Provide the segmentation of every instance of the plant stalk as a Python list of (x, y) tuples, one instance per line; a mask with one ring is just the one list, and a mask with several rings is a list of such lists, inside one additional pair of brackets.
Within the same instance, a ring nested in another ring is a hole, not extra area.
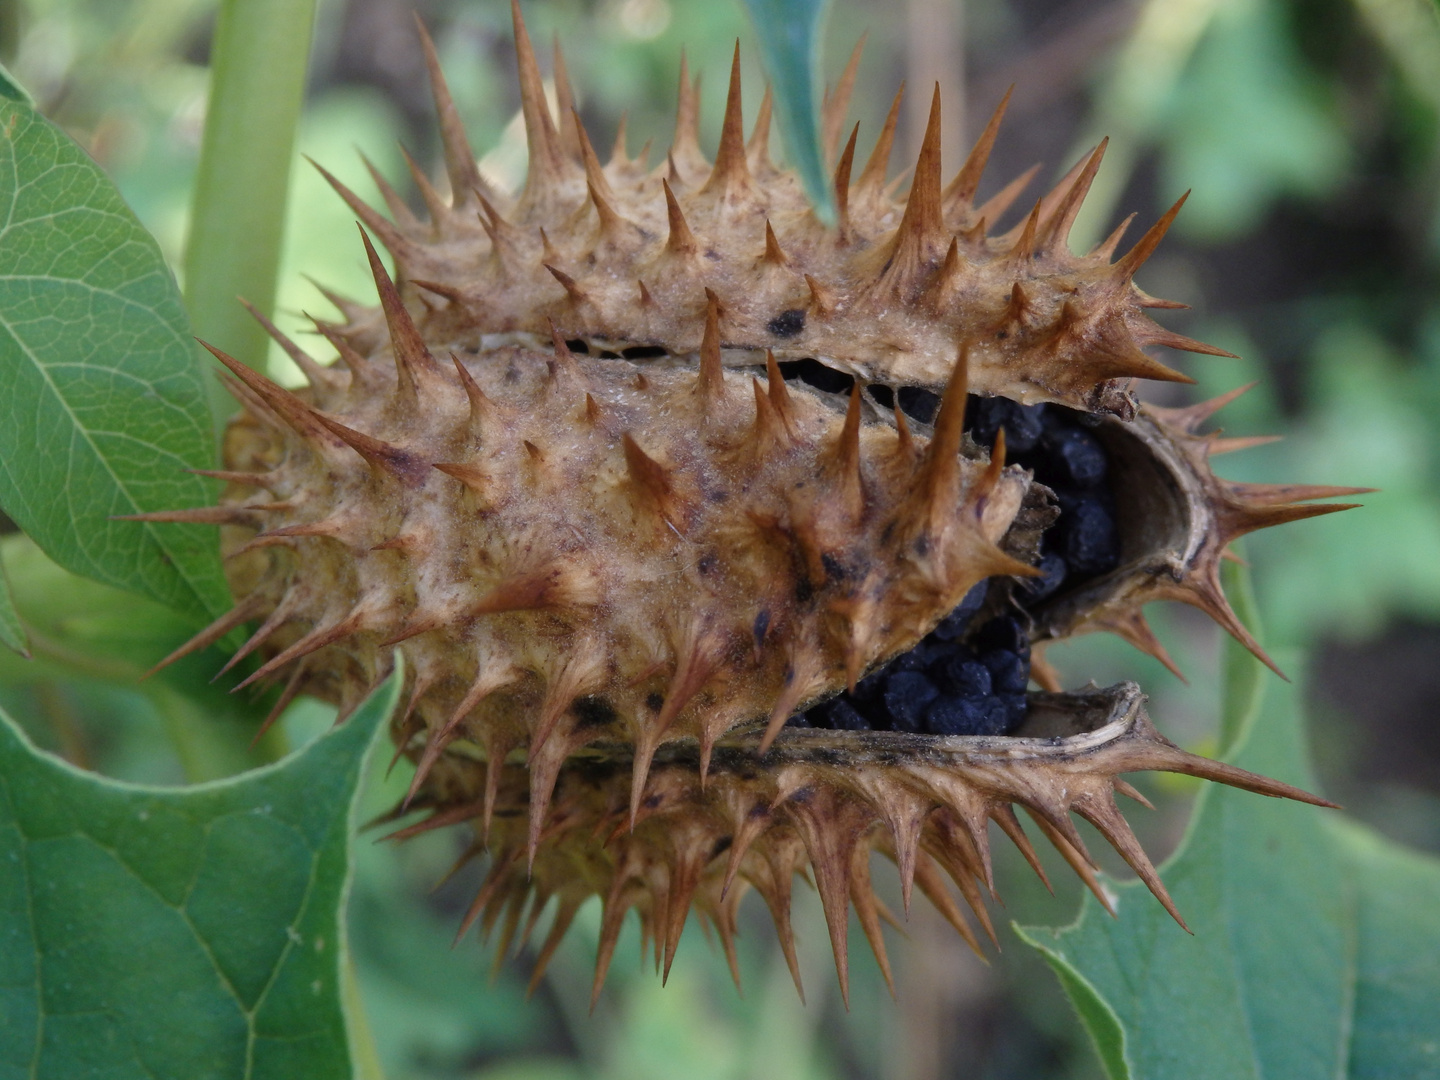
[[(303, 101), (316, 6), (315, 0), (221, 0), (212, 49), (210, 95), (184, 263), (186, 303), (195, 333), (250, 366), (264, 367), (268, 337), (236, 300), (242, 295), (268, 316), (273, 310), (296, 131)], [(235, 408), (220, 385), (211, 380), (211, 402), (218, 422)]]

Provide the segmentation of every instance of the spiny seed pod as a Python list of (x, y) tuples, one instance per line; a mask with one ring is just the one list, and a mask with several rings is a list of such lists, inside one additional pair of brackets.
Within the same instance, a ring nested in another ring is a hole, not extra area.
[[(364, 238), (381, 303), (374, 309), (337, 297), (343, 324), (316, 323), (341, 360), (323, 367), (257, 314), (311, 383), (292, 394), (213, 348), (244, 411), (227, 431), (221, 505), (143, 517), (219, 524), (237, 605), (165, 662), (259, 622), (231, 663), (263, 657), (247, 682), (284, 682), (272, 719), (301, 691), (353, 708), (404, 656), (408, 702), (392, 726), (398, 750), (418, 765), (403, 811), (428, 812), (396, 836), (469, 821), (492, 862), (466, 921), (525, 940), (553, 897), (559, 906), (535, 978), (586, 898), (604, 899), (597, 994), (625, 914), (633, 908), (666, 971), (693, 908), (730, 946), (739, 898), (752, 886), (768, 903), (793, 972), (790, 883), (809, 869), (824, 904), (843, 990), (851, 904), (888, 976), (869, 858), (877, 850), (897, 863), (906, 907), (916, 883), (974, 948), (980, 945), (944, 879), (949, 878), (993, 938), (981, 891), (993, 890), (987, 829), (992, 820), (1042, 872), (1013, 808), (1019, 805), (1105, 903), (1070, 812), (1093, 822), (1179, 921), (1164, 887), (1114, 802), (1116, 792), (1144, 801), (1120, 773), (1163, 769), (1328, 806), (1314, 795), (1183, 751), (1156, 733), (1134, 684), (1064, 694), (1030, 645), (1089, 631), (1112, 630), (1174, 668), (1141, 614), (1150, 599), (1182, 600), (1204, 610), (1269, 664), (1222, 595), (1217, 569), (1230, 541), (1254, 529), (1345, 508), (1308, 502), (1362, 489), (1234, 484), (1214, 476), (1208, 457), (1253, 443), (1200, 433), (1229, 396), (1179, 411), (1136, 405), (1128, 380), (1183, 378), (1141, 350), (1155, 344), (1219, 353), (1150, 323), (1143, 309), (1168, 307), (1132, 284), (1180, 205), (1114, 262), (1122, 228), (1085, 257), (1069, 253), (1067, 234), (1104, 153), (1102, 143), (1006, 234), (989, 231), (1029, 175), (977, 208), (973, 202), (1004, 104), (953, 181), (941, 186), (938, 92), (907, 200), (897, 204), (886, 180), (896, 109), (853, 184), (853, 132), (834, 170), (838, 223), (827, 226), (767, 154), (769, 95), (748, 144), (741, 129), (738, 52), (716, 161), (707, 163), (697, 143), (698, 90), (683, 71), (675, 144), (655, 170), (617, 150), (602, 167), (557, 77), (562, 115), (553, 118), (517, 7), (514, 23), (531, 168), (523, 191), (511, 197), (482, 180), (423, 28), (452, 192), (444, 196), (413, 171), (430, 219), (422, 222), (378, 176), (393, 222), (331, 182), (397, 261), (395, 281)], [(839, 132), (847, 95), (835, 94), (824, 127)]]

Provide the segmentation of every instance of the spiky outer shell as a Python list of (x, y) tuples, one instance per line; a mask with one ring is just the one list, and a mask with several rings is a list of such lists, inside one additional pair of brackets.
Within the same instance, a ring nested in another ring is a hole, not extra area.
[(981, 579), (1030, 569), (998, 548), (1029, 483), (1023, 471), (958, 456), (958, 419), (937, 438), (905, 435), (866, 416), (858, 392), (842, 414), (815, 395), (790, 391), (775, 371), (768, 387), (711, 359), (668, 367), (572, 355), (562, 341), (548, 355), (514, 345), (453, 359), (449, 372), (414, 338), (402, 306), (393, 308), (396, 364), (366, 366), (365, 381), (317, 389), (314, 408), (234, 366), (272, 419), (272, 436), (230, 446), (231, 464), (257, 476), (265, 494), (239, 483), (226, 502), (264, 525), (230, 559), (236, 592), (267, 597), (261, 617), (284, 613), (286, 628), (267, 639), (274, 654), (254, 678), (284, 670), (342, 673), (353, 688), (370, 686), (402, 653), (415, 676), (410, 718), (433, 733), (431, 759), (455, 736), (474, 740), (498, 762), (517, 745), (530, 750), (537, 831), (555, 769), (588, 742), (625, 737), (643, 762), (664, 739), (696, 738), (705, 757), (719, 735), (756, 717), (780, 723), (806, 702), (837, 692), (874, 664), (913, 646)]
[[(1218, 565), (1230, 540), (1253, 529), (1343, 507), (1304, 502), (1357, 489), (1232, 484), (1214, 476), (1208, 457), (1247, 444), (1199, 432), (1224, 399), (1183, 410), (1136, 409), (1127, 380), (1176, 376), (1139, 348), (1154, 343), (1218, 352), (1157, 328), (1142, 311), (1159, 305), (1130, 281), (1173, 219), (1174, 209), (1113, 264), (1119, 231), (1088, 256), (1071, 255), (1065, 238), (1101, 158), (1090, 154), (1007, 235), (988, 231), (1018, 186), (977, 207), (972, 203), (1000, 112), (952, 183), (940, 186), (938, 95), (908, 198), (897, 204), (884, 184), (895, 110), (870, 161), (852, 184), (854, 137), (836, 165), (837, 226), (818, 220), (792, 177), (767, 161), (768, 104), (747, 146), (741, 134), (737, 64), (714, 166), (697, 147), (695, 90), (684, 75), (675, 146), (657, 171), (617, 154), (602, 168), (572, 112), (551, 117), (517, 9), (516, 36), (531, 167), (525, 190), (511, 199), (482, 181), (424, 33), (444, 138), (450, 198), (415, 174), (431, 220), (422, 223), (381, 180), (393, 222), (336, 187), (396, 258), (398, 287), (365, 241), (381, 302), (374, 310), (337, 298), (344, 324), (318, 324), (342, 362), (325, 368), (265, 323), (310, 379), (308, 391), (289, 393), (217, 351), (245, 412), (227, 431), (222, 505), (145, 517), (221, 524), (237, 607), (173, 655), (211, 643), (246, 621), (260, 625), (231, 662), (263, 657), (251, 680), (284, 679), (278, 711), (301, 690), (353, 707), (404, 656), (409, 694), (395, 740), (418, 763), (409, 804), (431, 815), (401, 834), (474, 818), (492, 853), (490, 876), (470, 915), (515, 930), (528, 902), (530, 927), (552, 895), (561, 903), (541, 964), (586, 896), (606, 901), (600, 978), (624, 912), (634, 906), (667, 966), (692, 903), (729, 940), (739, 895), (748, 884), (766, 897), (788, 953), (789, 881), (809, 864), (820, 889), (844, 985), (844, 923), (851, 903), (884, 962), (867, 854), (877, 848), (897, 860), (907, 902), (913, 880), (976, 943), (937, 870), (942, 866), (987, 927), (978, 888), (990, 885), (986, 821), (994, 821), (1034, 860), (1010, 805), (1022, 805), (1087, 882), (1095, 871), (1067, 815), (1091, 820), (1174, 911), (1113, 801), (1124, 771), (1167, 768), (1294, 799), (1314, 796), (1179, 751), (1153, 731), (1135, 687), (1032, 697), (1019, 738), (980, 738), (781, 730), (788, 715), (916, 644), (981, 578), (1027, 574), (1048, 514), (1045, 490), (962, 436), (966, 390), (1090, 411), (1112, 460), (1123, 541), (1120, 566), (1033, 611), (1037, 641), (1107, 628), (1169, 663), (1140, 611), (1150, 599), (1196, 604), (1259, 652), (1219, 591)], [(817, 357), (858, 377), (849, 401), (782, 378), (774, 357)], [(911, 426), (864, 383), (945, 389), (934, 424)], [(575, 337), (601, 351), (648, 345), (649, 359), (570, 352)]]
[(916, 884), (978, 953), (982, 945), (944, 882), (953, 882), (992, 941), (995, 936), (982, 893), (994, 893), (988, 826), (994, 821), (1044, 879), (1044, 872), (1012, 809), (1019, 804), (1108, 908), (1085, 845), (1068, 816), (1077, 812), (1108, 838), (1178, 921), (1179, 913), (1115, 803), (1116, 793), (1141, 798), (1118, 774), (1158, 768), (1213, 779), (1267, 795), (1316, 800), (1291, 786), (1185, 752), (1155, 732), (1134, 683), (1069, 695), (1034, 694), (1027, 724), (1015, 737), (991, 738), (790, 730), (766, 753), (757, 755), (757, 731), (732, 733), (716, 749), (707, 783), (700, 784), (694, 745), (673, 744), (650, 769), (639, 814), (632, 823), (624, 795), (632, 764), (625, 746), (600, 746), (568, 763), (560, 777), (543, 844), (532, 864), (526, 859), (527, 776), (520, 765), (504, 769), (490, 818), (475, 773), (460, 757), (438, 765), (429, 794), (444, 811), (398, 835), (474, 818), (478, 839), (493, 853), (488, 877), (467, 913), (461, 932), (477, 919), (487, 936), (504, 919), (500, 953), (506, 952), (526, 912), (522, 943), (553, 897), (556, 914), (534, 970), (536, 981), (580, 905), (597, 894), (604, 902), (594, 992), (599, 993), (623, 919), (633, 907), (667, 975), (691, 909), (717, 929), (738, 983), (733, 943), (737, 905), (749, 887), (760, 893), (771, 913), (798, 989), (800, 980), (788, 918), (791, 881), (809, 869), (824, 907), (843, 991), (848, 986), (847, 915), (852, 905), (887, 980), (891, 977), (879, 925), (884, 906), (871, 888), (870, 855), (877, 849), (897, 865), (906, 909)]

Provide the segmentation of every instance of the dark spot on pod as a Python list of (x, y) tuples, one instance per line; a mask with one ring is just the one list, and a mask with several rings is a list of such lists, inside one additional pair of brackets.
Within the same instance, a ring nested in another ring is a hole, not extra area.
[(821, 561), (829, 582), (835, 582), (843, 580), (848, 574), (845, 568), (831, 553), (822, 553)]
[(906, 386), (899, 389), (896, 397), (900, 408), (910, 417), (922, 423), (931, 423), (940, 403), (939, 395), (923, 388)]
[(663, 707), (664, 703), (664, 699), (662, 695), (652, 691), (647, 697), (645, 703), (650, 710), (658, 713)]
[(618, 720), (618, 715), (613, 705), (606, 698), (595, 696), (587, 696), (575, 700), (571, 705), (571, 710), (577, 718), (577, 729), (590, 729), (608, 726)]
[(804, 330), (806, 321), (806, 313), (804, 309), (795, 308), (782, 311), (769, 322), (767, 328), (772, 335), (781, 338), (790, 338), (798, 335)]
[(814, 594), (814, 589), (808, 578), (802, 576), (797, 579), (795, 587), (795, 598), (797, 603), (803, 604), (809, 602), (812, 598)]
[(709, 575), (715, 570), (718, 564), (718, 556), (712, 552), (701, 557), (697, 564), (697, 570), (702, 575)]
[(733, 836), (723, 836), (717, 840), (712, 850), (711, 857), (713, 859), (728, 850), (733, 844)]

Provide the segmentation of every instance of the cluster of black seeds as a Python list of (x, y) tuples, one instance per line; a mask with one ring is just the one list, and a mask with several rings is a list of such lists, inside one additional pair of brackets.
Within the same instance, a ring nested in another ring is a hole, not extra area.
[[(1040, 576), (1018, 583), (1005, 603), (990, 602), (991, 582), (979, 583), (950, 615), (915, 647), (859, 682), (853, 693), (844, 693), (792, 718), (790, 725), (839, 730), (884, 730), (943, 735), (1005, 735), (1015, 730), (1025, 719), (1030, 666), (1027, 610), (1058, 592), (1115, 569), (1120, 555), (1114, 496), (1108, 485), (1109, 458), (1088, 416), (1059, 406), (1024, 406), (1004, 398), (972, 397), (967, 401), (966, 428), (976, 442), (992, 448), (999, 429), (1005, 430), (1007, 460), (1032, 470), (1037, 481), (1054, 491), (1061, 513), (1041, 538)], [(869, 389), (880, 405), (897, 406), (923, 424), (932, 421), (940, 399), (924, 389), (903, 387), (896, 393), (874, 385)], [(803, 360), (788, 375), (838, 393), (849, 377)]]

